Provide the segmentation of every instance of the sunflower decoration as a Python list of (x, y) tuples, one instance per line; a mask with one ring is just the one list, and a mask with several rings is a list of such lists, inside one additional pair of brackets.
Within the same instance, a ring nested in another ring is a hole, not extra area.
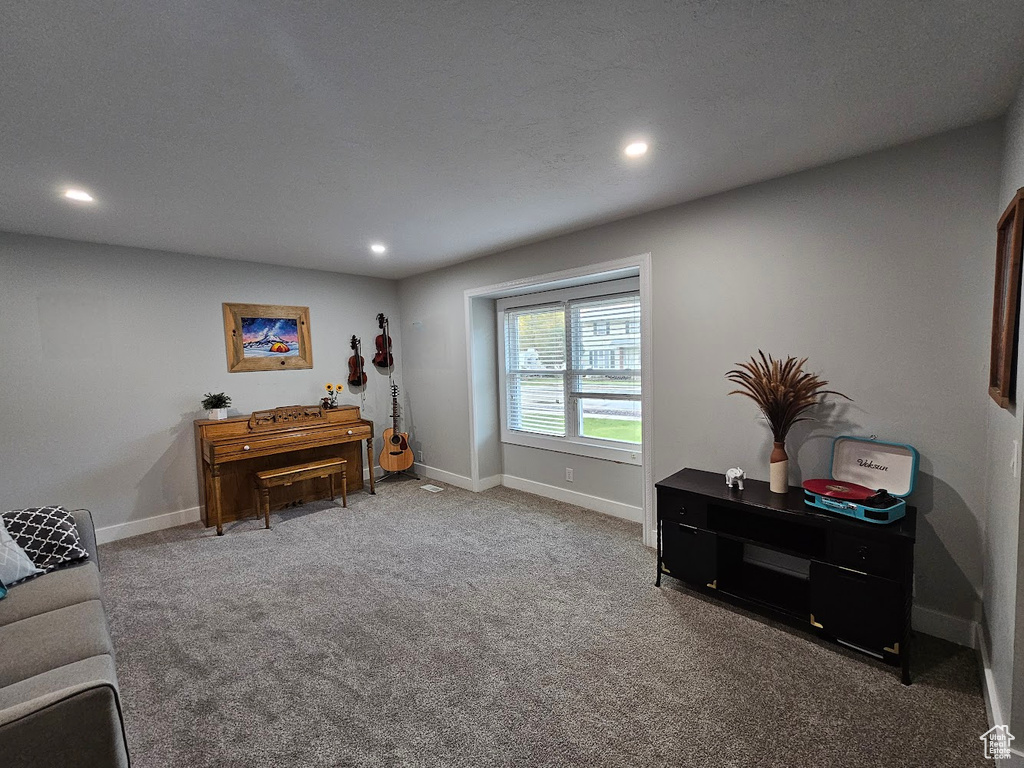
[(337, 397), (343, 390), (343, 385), (339, 383), (337, 384), (326, 382), (324, 389), (328, 392), (328, 396), (321, 399), (321, 407), (325, 409), (333, 409), (337, 407)]

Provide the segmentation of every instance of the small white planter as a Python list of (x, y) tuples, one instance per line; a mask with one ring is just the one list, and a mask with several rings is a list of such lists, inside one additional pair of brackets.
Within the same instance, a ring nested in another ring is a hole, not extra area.
[(208, 418), (212, 420), (222, 420), (227, 418), (227, 408), (221, 408), (217, 409), (212, 409), (208, 410)]

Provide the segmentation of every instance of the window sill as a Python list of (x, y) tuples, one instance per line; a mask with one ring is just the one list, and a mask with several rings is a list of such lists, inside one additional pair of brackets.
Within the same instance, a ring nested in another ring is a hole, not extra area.
[(613, 444), (594, 442), (584, 442), (502, 430), (501, 443), (545, 450), (632, 465), (642, 466), (642, 446), (632, 444), (621, 447)]

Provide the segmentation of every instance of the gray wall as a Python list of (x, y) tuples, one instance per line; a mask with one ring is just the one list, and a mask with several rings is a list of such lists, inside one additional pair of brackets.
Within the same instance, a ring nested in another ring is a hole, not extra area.
[(498, 409), (497, 314), (495, 299), (481, 298), (471, 299), (473, 359), (472, 382), (474, 397), (475, 440), (479, 466), (479, 478), (484, 479), (501, 474), (503, 470), (500, 437), (500, 420)]
[[(1017, 529), (1019, 484), (1000, 502), (1005, 476), (990, 475), (991, 503), (985, 504), (986, 466), (1009, 466), (1005, 435), (1021, 436), (1016, 416), (995, 411), (986, 399), (994, 210), (999, 209), (1001, 124), (990, 123), (529, 246), (402, 281), (397, 288), (388, 281), (13, 235), (0, 235), (0, 328), (16, 349), (0, 369), (0, 391), (5, 415), (0, 436), (0, 487), (5, 507), (54, 502), (92, 507), (102, 527), (196, 505), (191, 425), (203, 392), (226, 390), (239, 411), (316, 400), (326, 379), (344, 380), (351, 332), (372, 346), (376, 311), (389, 312), (408, 387), (408, 426), (430, 465), (462, 475), (470, 474), (464, 290), (647, 252), (653, 253), (654, 473), (658, 479), (685, 465), (717, 470), (739, 463), (754, 477), (767, 477), (768, 436), (748, 402), (726, 396), (725, 370), (757, 349), (810, 356), (811, 365), (856, 401), (832, 413), (833, 422), (796, 431), (790, 439), (794, 481), (826, 473), (831, 435), (850, 432), (910, 442), (923, 453), (919, 490), (918, 604), (972, 618), (981, 586), (983, 514), (990, 506), (989, 576), (1017, 571), (995, 544)], [(316, 368), (311, 371), (227, 374), (220, 307), (223, 300), (310, 305)], [(1021, 119), (1013, 118), (1002, 194), (1022, 182)], [(368, 416), (383, 422), (390, 402), (380, 380), (369, 389)], [(616, 498), (587, 473), (580, 471), (573, 490)], [(1000, 659), (1013, 659), (1004, 641)], [(415, 340), (403, 354), (401, 337)]]
[[(191, 420), (204, 416), (199, 404), (205, 391), (226, 391), (233, 399), (232, 413), (320, 401), (325, 381), (345, 382), (351, 334), (361, 335), (366, 349), (372, 354), (378, 311), (392, 316), (396, 351), (401, 352), (396, 286), (392, 281), (0, 233), (0, 328), (9, 348), (0, 372), (0, 400), (3, 414), (0, 429), (0, 505), (5, 509), (48, 502), (92, 509), (101, 527), (194, 507), (198, 502)], [(221, 303), (226, 301), (310, 306), (314, 366), (312, 370), (227, 373)], [(371, 369), (366, 414), (381, 423), (389, 412), (390, 398), (384, 378)], [(340, 401), (358, 404), (358, 397), (345, 390)]]
[[(501, 446), (505, 474), (641, 508), (643, 502), (643, 470), (641, 466), (543, 450), (511, 444)], [(574, 472), (574, 482), (565, 481), (565, 468), (572, 468)]]
[[(1000, 409), (992, 401), (987, 404), (990, 461), (986, 478), (988, 507), (985, 546), (985, 574), (984, 607), (989, 655), (994, 683), (992, 694), (997, 700), (1003, 719), (1020, 733), (1024, 727), (1024, 661), (1015, 659), (1015, 638), (1024, 643), (1024, 589), (1017, 580), (1022, 577), (1018, 572), (1020, 527), (1021, 479), (1013, 476), (1009, 460), (1014, 440), (1021, 441), (1024, 425), (1021, 404), (1024, 400), (1023, 353), (1018, 348), (1017, 405), (1008, 410)], [(1006, 116), (1005, 138), (1000, 195), (990, 218), (993, 223), (1019, 188), (1024, 186), (1024, 84)], [(995, 271), (995, 250), (985, 260), (990, 273)]]
[(923, 454), (919, 484), (918, 605), (974, 619), (981, 587), (991, 275), (986, 265), (994, 248), (992, 218), (999, 182), (1001, 123), (988, 123), (680, 206), (575, 233), (401, 281), (399, 292), (405, 321), (423, 322), (423, 347), (405, 358), (416, 437), (432, 451), (427, 464), (464, 476), (470, 472), (463, 290), (648, 252), (653, 258), (653, 376), (655, 478), (661, 478), (686, 465), (718, 471), (739, 464), (754, 478), (766, 479), (770, 438), (748, 401), (728, 396), (724, 372), (757, 349), (810, 357), (810, 366), (855, 400), (831, 412), (832, 423), (807, 426), (791, 434), (792, 482), (827, 474), (831, 437), (841, 433), (870, 434), (915, 445)]

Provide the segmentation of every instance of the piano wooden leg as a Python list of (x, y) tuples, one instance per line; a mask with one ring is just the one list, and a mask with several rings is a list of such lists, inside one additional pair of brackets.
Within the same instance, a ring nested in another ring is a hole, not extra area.
[(375, 496), (373, 452), (373, 438), (371, 437), (366, 439), (367, 464), (369, 471), (369, 482), (370, 488), (369, 493)]
[(341, 477), (343, 505), (344, 508), (347, 508), (347, 472), (346, 467), (343, 463), (341, 470)]
[(211, 470), (213, 485), (213, 504), (215, 515), (216, 530), (218, 536), (223, 535), (221, 493), (221, 472), (219, 466), (214, 465)]

